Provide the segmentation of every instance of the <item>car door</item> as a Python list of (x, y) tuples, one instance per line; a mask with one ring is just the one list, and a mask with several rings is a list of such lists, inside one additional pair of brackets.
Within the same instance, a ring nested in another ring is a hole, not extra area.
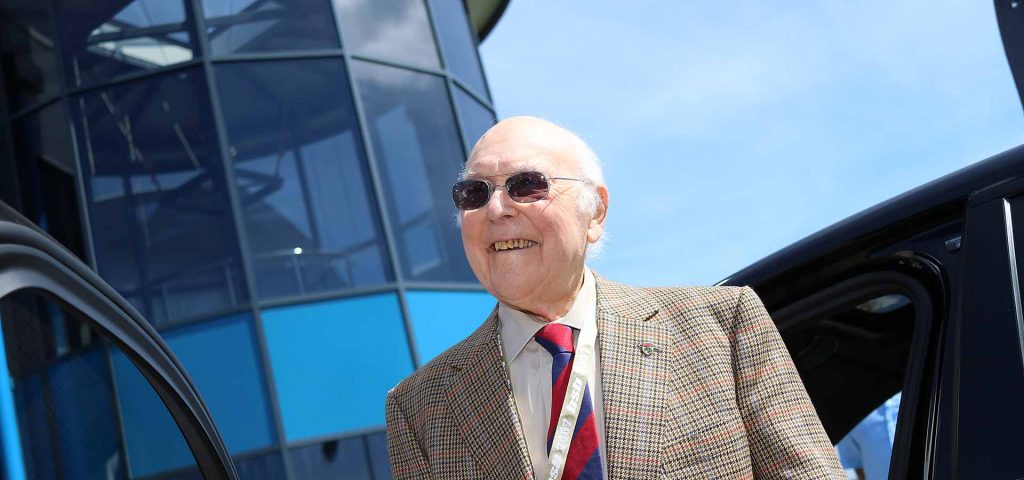
[(953, 309), (954, 340), (948, 353), (951, 368), (945, 369), (943, 383), (952, 387), (944, 390), (939, 403), (951, 405), (949, 414), (943, 415), (936, 446), (936, 458), (943, 471), (953, 472), (950, 478), (1021, 478), (1024, 474), (1024, 457), (1018, 453), (1019, 435), (1024, 429), (1024, 412), (1019, 406), (1024, 394), (1024, 317), (1021, 305), (1021, 279), (1019, 267), (1024, 261), (1024, 179), (996, 184), (971, 196), (966, 219), (962, 280)]
[[(189, 461), (164, 478), (237, 479), (237, 475), (209, 413), (188, 375), (156, 332), (117, 293), (76, 258), (11, 209), (0, 202), (0, 406), (0, 478), (12, 480), (38, 479), (115, 479), (146, 478), (165, 467), (158, 464), (168, 451), (176, 450)], [(179, 436), (132, 434), (146, 429), (126, 428), (132, 421), (144, 424), (168, 416), (179, 428)], [(137, 400), (157, 396), (158, 402)]]

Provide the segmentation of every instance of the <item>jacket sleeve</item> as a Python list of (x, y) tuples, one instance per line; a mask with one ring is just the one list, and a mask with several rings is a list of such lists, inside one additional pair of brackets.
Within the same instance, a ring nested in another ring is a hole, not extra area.
[(822, 426), (798, 373), (776, 327), (756, 293), (747, 286), (740, 292), (734, 316), (733, 337), (733, 356), (738, 404), (747, 430), (755, 478), (802, 479), (846, 479), (847, 477), (839, 463), (834, 449)]
[(386, 426), (388, 450), (393, 478), (397, 480), (410, 479), (427, 479), (429, 475), (429, 465), (410, 425), (409, 421), (395, 396), (395, 390), (388, 392), (386, 400)]

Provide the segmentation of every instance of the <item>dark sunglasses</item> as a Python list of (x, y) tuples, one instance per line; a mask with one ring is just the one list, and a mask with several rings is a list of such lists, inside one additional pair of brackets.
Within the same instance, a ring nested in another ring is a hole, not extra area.
[[(548, 177), (539, 172), (520, 172), (509, 176), (505, 181), (504, 188), (511, 199), (519, 203), (530, 203), (547, 198), (549, 191), (549, 180), (565, 180), (582, 182), (585, 180), (563, 177)], [(477, 209), (487, 204), (494, 191), (497, 187), (489, 181), (481, 179), (467, 179), (455, 183), (452, 189), (453, 198), (456, 208), (463, 211)]]

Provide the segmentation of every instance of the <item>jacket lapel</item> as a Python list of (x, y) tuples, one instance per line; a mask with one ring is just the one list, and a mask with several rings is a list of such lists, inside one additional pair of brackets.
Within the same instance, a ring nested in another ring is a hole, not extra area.
[(597, 314), (602, 386), (602, 394), (605, 422), (605, 438), (609, 479), (633, 479), (658, 478), (660, 474), (661, 438), (666, 412), (666, 394), (668, 386), (668, 356), (671, 351), (672, 338), (667, 328), (654, 317), (658, 310), (658, 303), (649, 293), (612, 282), (595, 275), (597, 288)]
[(510, 382), (502, 357), (499, 336), (499, 326), (496, 307), (488, 319), (476, 332), (465, 340), (466, 345), (451, 362), (452, 372), (447, 392), (452, 414), (473, 456), (478, 468), (490, 478), (533, 478), (533, 471), (526, 444), (516, 410)]

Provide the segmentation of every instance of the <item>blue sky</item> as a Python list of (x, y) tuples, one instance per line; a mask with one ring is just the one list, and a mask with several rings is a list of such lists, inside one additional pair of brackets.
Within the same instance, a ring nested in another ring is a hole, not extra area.
[(638, 285), (710, 284), (809, 234), (904, 191), (1024, 142), (1024, 117), (1001, 46), (992, 2), (906, 1), (821, 2), (705, 1), (612, 1), (512, 0), (502, 19), (480, 50), (499, 118), (528, 113), (553, 120), (580, 134), (601, 157), (611, 194), (606, 251), (590, 265), (609, 278)]

